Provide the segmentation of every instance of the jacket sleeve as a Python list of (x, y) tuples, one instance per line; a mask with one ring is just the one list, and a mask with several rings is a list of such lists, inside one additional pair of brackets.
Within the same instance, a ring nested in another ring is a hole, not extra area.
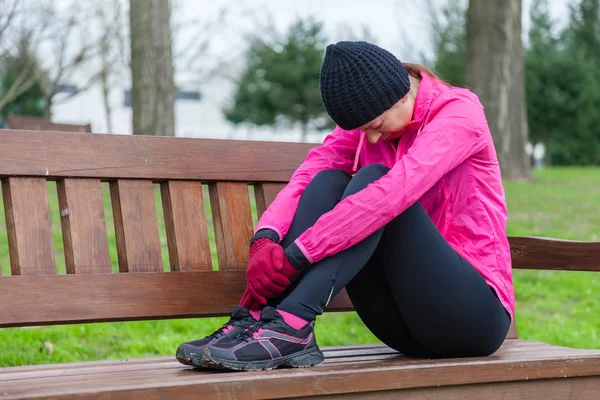
[(333, 132), (326, 137), (322, 145), (309, 151), (305, 160), (294, 173), (289, 182), (279, 193), (263, 214), (258, 223), (256, 231), (270, 229), (276, 232), (279, 240), (284, 238), (290, 227), (302, 193), (317, 173), (323, 170), (335, 169), (344, 171), (351, 174), (353, 159), (358, 146), (359, 136), (359, 131), (346, 131), (337, 126)]
[(486, 146), (489, 133), (482, 106), (477, 102), (469, 98), (443, 94), (436, 100), (435, 115), (428, 116), (426, 123), (405, 155), (397, 161), (387, 174), (364, 189), (344, 199), (331, 211), (323, 215), (311, 228), (306, 231), (290, 246), (285, 250), (288, 257), (297, 267), (303, 268), (326, 257), (340, 252), (361, 241), (385, 225), (421, 198), (440, 178)]

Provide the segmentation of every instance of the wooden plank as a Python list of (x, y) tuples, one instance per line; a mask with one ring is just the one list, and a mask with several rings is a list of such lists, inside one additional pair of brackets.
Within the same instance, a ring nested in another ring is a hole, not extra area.
[(57, 185), (67, 273), (111, 273), (111, 268), (105, 219), (101, 183), (99, 179), (61, 179)]
[[(19, 380), (2, 385), (6, 398), (56, 396), (63, 398), (72, 398), (76, 396), (113, 399), (158, 397), (189, 398), (218, 398), (222, 397), (242, 399), (275, 398), (286, 398), (357, 393), (369, 393), (376, 395), (385, 391), (445, 387), (464, 385), (486, 385), (519, 382), (530, 383), (535, 381), (542, 383), (559, 378), (561, 382), (568, 382), (570, 378), (589, 377), (589, 381), (576, 381), (596, 388), (600, 380), (600, 352), (589, 356), (580, 355), (570, 356), (539, 358), (530, 360), (517, 354), (503, 359), (489, 359), (483, 358), (436, 360), (377, 359), (366, 363), (333, 364), (298, 370), (284, 370), (238, 373), (201, 372), (181, 366), (177, 369), (170, 364), (163, 364), (164, 369), (125, 372), (117, 370), (96, 375), (64, 376)], [(502, 394), (502, 386), (498, 388)]]
[(161, 251), (158, 229), (157, 216), (152, 182), (148, 180), (117, 180), (110, 183), (110, 187), (112, 203), (120, 272), (158, 272), (163, 271)]
[[(17, 382), (37, 379), (58, 378), (62, 380), (69, 380), (69, 376), (77, 380), (97, 379), (103, 376), (113, 376), (117, 374), (121, 377), (125, 375), (134, 376), (144, 373), (176, 372), (184, 368), (172, 357), (159, 357), (161, 358), (105, 361), (97, 361), (82, 363), (72, 363), (41, 366), (36, 370), (26, 367), (3, 368), (0, 382), (18, 383)], [(374, 361), (387, 361), (393, 365), (402, 364), (407, 368), (416, 368), (420, 366), (436, 364), (446, 365), (449, 360), (437, 359), (439, 360), (411, 358), (400, 355), (371, 351), (372, 354), (357, 356), (332, 357), (327, 348), (323, 348), (326, 360), (319, 368), (326, 368), (332, 371), (344, 368), (343, 364), (355, 366), (367, 363), (372, 365)], [(500, 356), (483, 357), (479, 359), (480, 364), (491, 363), (501, 360), (516, 359), (526, 362), (537, 361), (539, 357), (529, 358), (533, 354), (529, 351), (521, 351), (517, 354)], [(544, 359), (554, 356), (568, 358), (566, 348), (561, 351), (550, 352)], [(578, 356), (576, 353), (569, 356)], [(477, 368), (477, 365), (470, 368)], [(212, 371), (202, 371), (210, 373)]]
[[(174, 365), (181, 366), (172, 356), (168, 357), (157, 357), (143, 358), (106, 360), (39, 365), (8, 367), (1, 368), (0, 381), (6, 381), (63, 375), (87, 375), (114, 371), (118, 369), (125, 371), (138, 371), (162, 368), (169, 368)], [(376, 355), (385, 355), (395, 351), (384, 345), (379, 344), (377, 345), (358, 345), (334, 346), (320, 347), (327, 359), (353, 356)]]
[[(46, 179), (41, 178), (7, 178), (2, 184), (12, 275), (53, 275), (57, 273), (55, 261), (50, 216), (48, 205), (48, 196)], [(10, 304), (10, 301), (2, 304)]]
[(275, 198), (278, 193), (285, 187), (286, 183), (262, 183), (254, 186), (255, 190), (255, 195), (257, 210), (258, 217), (259, 219), (267, 208)]
[(186, 138), (173, 138), (146, 136), (97, 134), (83, 135), (75, 133), (10, 130), (0, 130), (0, 177), (13, 175), (30, 176), (45, 176), (50, 179), (65, 177), (100, 178), (104, 180), (120, 179), (187, 180), (215, 181), (220, 180), (255, 182), (287, 182), (310, 150), (317, 144), (283, 143)]
[[(168, 272), (137, 274), (118, 274), (34, 276), (9, 276), (0, 278), (0, 304), (11, 304), (11, 307), (0, 307), (0, 328), (5, 327), (90, 322), (98, 322), (228, 315), (233, 307), (237, 305), (246, 285), (244, 271), (194, 272), (178, 273)], [(326, 310), (334, 310), (333, 305)]]
[(353, 311), (353, 306), (351, 301), (348, 296), (345, 288), (340, 291), (340, 292), (336, 297), (331, 300), (327, 308), (328, 309), (334, 309), (338, 311)]
[[(137, 371), (154, 370), (160, 368), (164, 369), (180, 365), (171, 357), (157, 357), (133, 359), (105, 360), (56, 364), (13, 367), (6, 367), (1, 369), (0, 381), (6, 381), (64, 375), (89, 375), (108, 372), (113, 372), (118, 369), (124, 371)], [(368, 345), (325, 346), (321, 348), (328, 364), (332, 362), (347, 362), (355, 363), (357, 359), (363, 360), (368, 356), (378, 357), (391, 355), (398, 356), (397, 352), (387, 346), (379, 344)], [(506, 358), (514, 357), (514, 353), (518, 352), (520, 357), (527, 357), (531, 354), (548, 354), (549, 350), (557, 349), (563, 353), (568, 349), (549, 345), (544, 343), (523, 340), (507, 340), (496, 354), (484, 360), (493, 361), (501, 357)], [(417, 360), (405, 357), (407, 364)], [(431, 362), (431, 360), (420, 359), (416, 362)], [(568, 351), (573, 354), (573, 349)]]
[(201, 182), (193, 181), (169, 181), (161, 183), (161, 192), (163, 204), (171, 270), (176, 271), (212, 271), (212, 265), (202, 187)]
[(246, 269), (248, 260), (249, 243), (253, 233), (253, 226), (250, 207), (248, 188), (247, 183), (229, 182), (217, 182), (209, 186), (212, 213), (219, 264), (219, 270), (225, 270)]
[[(336, 400), (340, 399), (351, 400), (364, 400), (368, 399), (387, 400), (395, 400), (400, 398), (404, 400), (421, 400), (436, 399), (455, 400), (484, 399), (488, 400), (525, 399), (561, 400), (568, 399), (593, 399), (598, 398), (600, 382), (600, 378), (594, 377), (585, 377), (583, 378), (561, 379), (550, 379), (535, 381), (526, 381), (494, 383), (485, 383), (472, 385), (444, 386), (433, 388), (424, 388), (374, 392), (324, 396), (319, 396), (318, 400)], [(307, 397), (299, 397), (295, 400), (304, 399)]]
[(507, 339), (517, 339), (518, 337), (518, 332), (516, 322), (516, 320), (513, 320), (509, 329), (509, 331), (507, 334)]
[(513, 268), (524, 269), (561, 270), (600, 271), (600, 242), (581, 242), (552, 239), (525, 237), (510, 237), (511, 253)]

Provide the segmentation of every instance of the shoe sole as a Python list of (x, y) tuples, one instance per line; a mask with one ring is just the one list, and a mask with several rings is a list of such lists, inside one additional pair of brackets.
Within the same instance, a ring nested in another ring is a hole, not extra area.
[(309, 349), (283, 357), (271, 360), (257, 361), (240, 361), (223, 359), (219, 359), (212, 356), (208, 348), (203, 349), (201, 353), (201, 359), (198, 365), (193, 364), (199, 367), (219, 370), (240, 371), (248, 371), (271, 370), (277, 368), (304, 368), (318, 365), (324, 362), (324, 355), (317, 346), (316, 348)]
[(188, 356), (184, 353), (180, 351), (177, 351), (176, 355), (176, 359), (182, 364), (191, 366), (193, 365), (190, 357)]
[(201, 361), (201, 356), (196, 356), (188, 354), (187, 354), (182, 350), (178, 349), (176, 353), (176, 359), (182, 364), (195, 367), (202, 368)]

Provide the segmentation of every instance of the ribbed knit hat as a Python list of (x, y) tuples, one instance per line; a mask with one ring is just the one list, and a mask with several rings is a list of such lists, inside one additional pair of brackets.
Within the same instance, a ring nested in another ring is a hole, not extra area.
[(355, 129), (378, 117), (389, 109), (408, 93), (410, 89), (410, 82), (408, 72), (397, 58), (389, 52), (373, 44), (365, 42), (356, 42), (342, 41), (327, 47), (320, 74), (320, 90), (323, 103), (329, 115), (336, 124), (346, 130)]

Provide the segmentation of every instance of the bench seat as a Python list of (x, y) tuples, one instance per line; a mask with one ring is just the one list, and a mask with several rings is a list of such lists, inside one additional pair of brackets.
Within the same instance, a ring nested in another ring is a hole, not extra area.
[(326, 362), (322, 366), (306, 369), (282, 369), (270, 371), (229, 373), (197, 370), (180, 364), (172, 357), (74, 363), (51, 365), (4, 368), (0, 376), (0, 398), (97, 398), (124, 399), (139, 398), (216, 399), (220, 398), (253, 399), (305, 398), (311, 396), (326, 396), (318, 398), (336, 398), (338, 394), (353, 393), (350, 397), (358, 399), (372, 396), (379, 399), (396, 398), (401, 390), (402, 398), (487, 398), (525, 398), (527, 393), (535, 393), (538, 398), (593, 398), (600, 395), (600, 350), (584, 350), (552, 346), (547, 344), (519, 339), (508, 339), (500, 350), (490, 357), (440, 360), (416, 359), (403, 356), (386, 346), (372, 345), (325, 347)]

